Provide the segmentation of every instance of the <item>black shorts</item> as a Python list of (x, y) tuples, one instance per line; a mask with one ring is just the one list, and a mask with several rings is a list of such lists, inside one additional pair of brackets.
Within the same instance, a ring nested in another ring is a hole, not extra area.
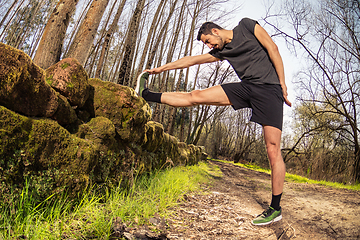
[(252, 116), (250, 120), (259, 124), (272, 126), (282, 130), (283, 118), (283, 107), (284, 99), (281, 86), (276, 84), (254, 84), (242, 82), (237, 82), (233, 83), (227, 83), (221, 85), (235, 110), (243, 108), (252, 108)]

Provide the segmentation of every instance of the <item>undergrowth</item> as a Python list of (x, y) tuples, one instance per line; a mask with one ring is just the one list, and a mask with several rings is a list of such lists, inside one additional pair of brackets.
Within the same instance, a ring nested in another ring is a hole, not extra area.
[(148, 219), (157, 214), (164, 218), (171, 213), (170, 208), (177, 205), (184, 195), (190, 192), (201, 192), (201, 184), (208, 183), (211, 175), (219, 176), (219, 170), (203, 162), (193, 166), (171, 168), (145, 175), (134, 177), (132, 186), (127, 189), (119, 186), (105, 191), (100, 194), (94, 188), (88, 189), (76, 200), (69, 200), (64, 193), (63, 196), (51, 195), (41, 203), (36, 202), (32, 197), (31, 185), (26, 184), (19, 199), (12, 199), (13, 204), (0, 207), (0, 239), (87, 239), (91, 238), (102, 239), (108, 239), (111, 234), (113, 221), (120, 218), (128, 226), (147, 223)]

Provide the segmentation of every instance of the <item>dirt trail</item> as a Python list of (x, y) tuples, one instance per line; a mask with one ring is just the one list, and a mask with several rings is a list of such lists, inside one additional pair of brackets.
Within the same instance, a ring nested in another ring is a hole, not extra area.
[(196, 195), (186, 196), (186, 201), (179, 206), (173, 216), (167, 219), (171, 227), (167, 233), (167, 239), (284, 239), (360, 239), (360, 193), (355, 191), (334, 189), (325, 186), (285, 182), (284, 191), (281, 204), (283, 211), (283, 220), (267, 226), (253, 226), (250, 221), (268, 206), (271, 196), (270, 175), (242, 168), (229, 163), (210, 162), (219, 166), (224, 176), (216, 179), (209, 190), (211, 194), (207, 195)]

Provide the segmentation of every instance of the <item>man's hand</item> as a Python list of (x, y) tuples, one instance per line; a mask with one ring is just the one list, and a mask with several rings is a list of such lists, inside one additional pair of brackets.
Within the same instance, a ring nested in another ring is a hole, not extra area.
[(144, 70), (144, 72), (148, 72), (150, 74), (158, 74), (164, 71), (161, 67), (157, 67), (159, 68), (148, 69)]
[(287, 95), (288, 97), (287, 89), (286, 85), (281, 85), (283, 93), (285, 103), (290, 107), (292, 106), (291, 102), (288, 100)]

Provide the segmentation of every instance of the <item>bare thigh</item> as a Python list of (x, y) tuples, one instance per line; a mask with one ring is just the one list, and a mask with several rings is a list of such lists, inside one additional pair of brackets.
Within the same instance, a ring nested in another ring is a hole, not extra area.
[(173, 106), (178, 107), (182, 107), (199, 105), (203, 104), (204, 105), (213, 105), (222, 106), (231, 105), (231, 103), (223, 89), (220, 85), (218, 85), (202, 90), (195, 90), (191, 92), (167, 92), (163, 93), (161, 98), (161, 102)]

